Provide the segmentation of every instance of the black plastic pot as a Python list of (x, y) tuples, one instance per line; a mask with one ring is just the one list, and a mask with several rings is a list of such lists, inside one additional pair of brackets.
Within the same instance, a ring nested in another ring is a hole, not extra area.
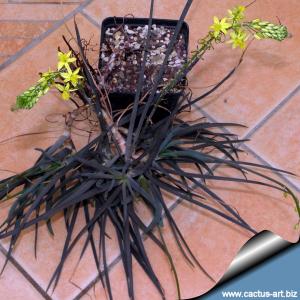
[[(122, 24), (127, 25), (132, 28), (133, 27), (144, 26), (148, 24), (149, 18), (133, 18), (113, 17), (109, 17), (103, 20), (101, 30), (101, 37), (100, 42), (102, 46), (105, 38), (105, 33), (108, 28), (117, 26)], [(126, 108), (129, 105), (134, 102), (135, 93), (121, 93), (111, 92), (109, 96), (113, 111)], [(165, 98), (160, 104), (162, 106), (168, 109), (168, 110), (172, 110), (178, 101), (182, 93), (181, 91), (176, 93), (169, 93)], [(153, 24), (160, 25), (169, 28), (175, 29), (178, 21), (177, 20), (159, 19), (153, 19)], [(188, 54), (189, 34), (189, 29), (188, 24), (184, 22), (180, 32), (183, 36), (185, 41), (186, 51)], [(162, 119), (168, 112), (164, 109), (158, 108), (152, 120), (155, 122)], [(99, 68), (103, 67), (103, 62), (100, 54), (99, 59)]]

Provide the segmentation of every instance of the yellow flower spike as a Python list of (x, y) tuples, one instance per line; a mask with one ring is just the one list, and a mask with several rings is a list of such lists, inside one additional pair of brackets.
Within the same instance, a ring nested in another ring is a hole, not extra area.
[(216, 39), (221, 33), (225, 34), (227, 33), (227, 29), (231, 27), (232, 26), (231, 24), (226, 22), (227, 20), (227, 18), (222, 18), (220, 21), (219, 18), (215, 16), (214, 19), (214, 24), (211, 26), (209, 27), (213, 30), (213, 34)]
[(83, 78), (82, 76), (78, 75), (80, 68), (77, 68), (77, 69), (73, 71), (69, 68), (67, 68), (67, 72), (59, 74), (64, 78), (64, 82), (66, 83), (71, 82), (71, 83), (75, 88), (78, 84), (79, 79)]
[(64, 53), (59, 51), (58, 54), (58, 64), (57, 69), (60, 70), (64, 67), (70, 66), (69, 65), (70, 63), (74, 63), (76, 60), (76, 58), (75, 57), (71, 57), (72, 53), (70, 50), (68, 53)]

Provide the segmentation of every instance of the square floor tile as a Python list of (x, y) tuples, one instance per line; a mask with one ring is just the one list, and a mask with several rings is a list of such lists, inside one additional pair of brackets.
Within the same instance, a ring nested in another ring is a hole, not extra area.
[(264, 126), (254, 133), (250, 144), (252, 148), (274, 166), (281, 168), (294, 173), (298, 176), (289, 178), (293, 181), (300, 187), (300, 182), (299, 178), (300, 172), (300, 160), (299, 156), (300, 142), (300, 122), (299, 118), (300, 110), (300, 93), (298, 92), (265, 123)]
[[(24, 295), (26, 295), (27, 299), (37, 300), (41, 300), (45, 299), (31, 284), (20, 272), (20, 271), (13, 266), (11, 262), (9, 262), (6, 267), (5, 272), (1, 275), (0, 282), (0, 291), (2, 299), (15, 300), (24, 299)], [(0, 252), (0, 261), (1, 269), (5, 261), (5, 256)]]

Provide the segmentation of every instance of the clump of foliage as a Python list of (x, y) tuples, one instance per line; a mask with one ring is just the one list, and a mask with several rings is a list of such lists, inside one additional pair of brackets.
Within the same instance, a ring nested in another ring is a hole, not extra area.
[[(69, 49), (67, 53), (59, 52), (58, 70), (43, 73), (38, 83), (17, 98), (16, 109), (30, 109), (52, 86), (60, 91), (63, 99), (73, 99), (76, 107), (67, 120), (65, 133), (51, 146), (43, 152), (33, 167), (19, 174), (0, 181), (0, 199), (4, 200), (15, 197), (7, 217), (0, 227), (0, 238), (11, 237), (8, 258), (24, 229), (34, 226), (37, 237), (40, 223), (46, 222), (50, 233), (54, 234), (52, 227), (52, 218), (63, 211), (67, 234), (60, 261), (47, 288), (56, 287), (66, 260), (80, 239), (85, 240), (80, 259), (90, 244), (102, 285), (106, 288), (109, 299), (113, 299), (107, 261), (106, 230), (108, 219), (114, 226), (126, 275), (129, 297), (134, 300), (134, 286), (132, 263), (134, 257), (164, 299), (164, 291), (152, 267), (144, 243), (144, 237), (148, 236), (168, 258), (176, 281), (180, 300), (180, 289), (175, 266), (160, 229), (164, 222), (168, 223), (183, 257), (190, 265), (199, 267), (207, 276), (213, 280), (193, 254), (167, 206), (163, 193), (167, 192), (241, 227), (252, 233), (256, 232), (241, 216), (205, 183), (212, 181), (234, 182), (266, 186), (291, 196), (300, 217), (299, 200), (284, 183), (264, 174), (263, 170), (292, 174), (287, 172), (262, 165), (239, 160), (239, 145), (244, 141), (229, 133), (224, 133), (223, 127), (242, 126), (235, 123), (185, 122), (180, 119), (180, 114), (194, 104), (212, 93), (234, 73), (234, 69), (218, 84), (201, 96), (194, 99), (186, 87), (182, 87), (182, 96), (171, 111), (159, 121), (153, 122), (152, 117), (159, 104), (173, 87), (178, 85), (193, 67), (214, 44), (227, 41), (234, 47), (245, 48), (250, 35), (259, 39), (270, 38), (280, 41), (287, 37), (287, 27), (258, 20), (248, 22), (244, 20), (245, 7), (239, 6), (229, 11), (228, 17), (220, 19), (216, 17), (206, 37), (200, 40), (198, 46), (184, 66), (170, 82), (165, 83), (165, 88), (157, 94), (157, 86), (161, 84), (167, 61), (193, 0), (188, 0), (179, 19), (159, 72), (147, 97), (142, 92), (146, 58), (142, 64), (133, 105), (115, 123), (110, 107), (109, 94), (103, 87), (103, 71), (93, 67), (87, 59), (85, 46), (75, 23), (78, 50), (73, 49), (65, 37)], [(99, 131), (97, 136), (80, 150), (75, 149), (70, 131), (74, 117), (84, 110), (89, 110), (97, 119)], [(220, 176), (215, 174), (215, 167), (226, 166), (239, 171), (240, 176)], [(152, 212), (150, 222), (145, 222), (136, 209), (137, 201), (144, 204)], [(86, 223), (76, 235), (74, 229), (80, 209), (84, 212)], [(152, 0), (148, 26), (152, 26), (154, 0)], [(151, 31), (149, 29), (145, 47), (145, 56), (148, 49)], [(208, 196), (214, 201), (214, 205), (205, 201)], [(202, 190), (203, 194), (196, 193), (192, 187)], [(154, 234), (157, 228), (159, 235)]]

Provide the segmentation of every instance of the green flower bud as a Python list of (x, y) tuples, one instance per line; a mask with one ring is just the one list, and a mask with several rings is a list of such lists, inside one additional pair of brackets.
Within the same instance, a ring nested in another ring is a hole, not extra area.
[(253, 19), (251, 23), (256, 24), (260, 22), (260, 19), (254, 19), (254, 21)]
[(255, 30), (257, 36), (261, 38), (267, 38), (274, 39), (280, 41), (281, 41), (288, 37), (288, 31), (286, 26), (274, 24), (266, 21), (262, 21), (258, 19), (254, 20), (248, 24), (253, 30)]
[(258, 24), (261, 28), (262, 27), (266, 26), (270, 23), (266, 21), (260, 21), (262, 22), (258, 22)]
[(16, 103), (12, 108), (12, 110), (25, 109), (30, 109), (38, 102), (39, 98), (45, 95), (49, 90), (50, 86), (52, 86), (58, 74), (57, 72), (49, 72), (51, 71), (41, 74), (41, 78), (36, 85), (31, 87), (27, 90), (22, 93), (21, 95), (17, 96)]

